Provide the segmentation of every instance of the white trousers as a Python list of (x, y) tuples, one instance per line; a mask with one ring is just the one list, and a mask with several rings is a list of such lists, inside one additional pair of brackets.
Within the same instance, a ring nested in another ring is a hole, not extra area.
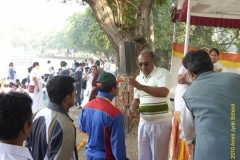
[(168, 154), (170, 137), (171, 133), (172, 125), (171, 120), (170, 122), (154, 123), (148, 123), (142, 122), (140, 119), (138, 130), (138, 160), (167, 160), (168, 158)]

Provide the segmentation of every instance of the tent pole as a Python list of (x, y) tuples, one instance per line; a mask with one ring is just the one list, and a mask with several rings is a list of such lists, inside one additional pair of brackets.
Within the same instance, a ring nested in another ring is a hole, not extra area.
[(177, 42), (176, 41), (176, 23), (174, 23), (173, 34), (173, 43)]
[(191, 7), (191, 0), (188, 0), (187, 16), (186, 29), (185, 39), (184, 52), (184, 57), (188, 51), (189, 36), (190, 21)]

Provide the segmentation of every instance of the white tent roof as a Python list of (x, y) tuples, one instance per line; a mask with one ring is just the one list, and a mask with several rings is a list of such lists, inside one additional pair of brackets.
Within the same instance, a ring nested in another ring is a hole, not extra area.
[[(192, 5), (191, 12), (191, 16), (212, 17), (217, 18), (236, 19), (240, 19), (240, 0), (191, 0), (191, 7)], [(179, 0), (178, 3), (178, 9), (182, 9), (183, 5), (185, 0)]]

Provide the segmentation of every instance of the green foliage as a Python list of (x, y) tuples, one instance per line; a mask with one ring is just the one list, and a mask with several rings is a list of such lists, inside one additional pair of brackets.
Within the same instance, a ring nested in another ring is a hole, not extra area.
[(66, 36), (66, 40), (68, 44), (78, 49), (79, 50), (87, 52), (94, 52), (92, 53), (103, 52), (108, 58), (110, 52), (112, 51), (112, 47), (109, 41), (97, 22), (96, 21), (94, 16), (91, 10), (87, 9), (85, 13), (78, 12), (68, 18), (67, 22)]
[(159, 61), (157, 63), (158, 66), (163, 67), (169, 69), (170, 67), (171, 53), (173, 34), (173, 24), (170, 20), (170, 14), (169, 12), (171, 8), (172, 2), (171, 0), (168, 0), (164, 5), (160, 6), (158, 4), (154, 4), (152, 11), (153, 13), (154, 32), (155, 34), (155, 43), (150, 45), (155, 48), (155, 54), (158, 58)]

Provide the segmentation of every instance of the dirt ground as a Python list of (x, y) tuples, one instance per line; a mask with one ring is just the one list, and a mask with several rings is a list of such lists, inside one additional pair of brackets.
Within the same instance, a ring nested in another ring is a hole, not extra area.
[[(130, 132), (126, 133), (126, 141), (125, 139), (126, 147), (127, 157), (131, 160), (137, 160), (137, 124), (138, 126), (137, 122), (133, 123), (135, 121), (130, 121), (131, 124), (128, 126), (133, 126)], [(77, 127), (78, 119), (79, 115), (81, 111), (81, 109), (77, 109), (73, 107), (72, 107), (69, 112), (70, 117), (74, 120), (75, 127), (76, 125)], [(86, 159), (85, 148), (85, 144), (78, 152), (78, 156), (80, 160)], [(85, 134), (79, 133), (77, 135), (77, 141), (76, 139), (77, 146), (81, 143), (86, 136)]]

